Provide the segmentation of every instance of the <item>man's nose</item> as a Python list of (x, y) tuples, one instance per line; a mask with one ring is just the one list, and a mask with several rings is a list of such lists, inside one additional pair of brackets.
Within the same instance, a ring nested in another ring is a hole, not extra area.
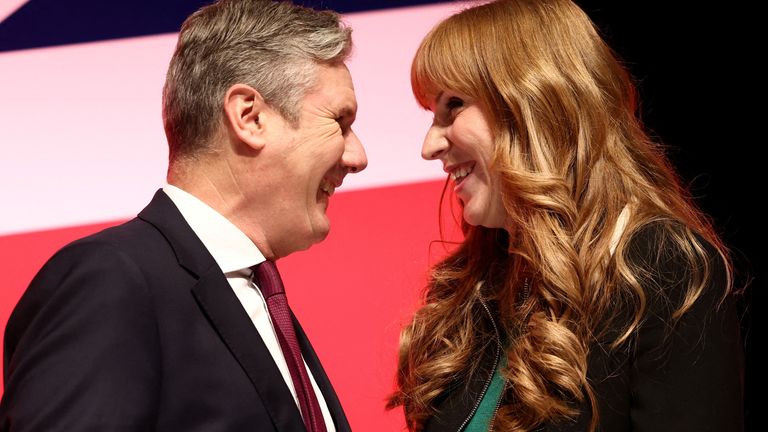
[(356, 134), (351, 129), (345, 139), (346, 139), (344, 152), (342, 156), (342, 166), (346, 168), (347, 172), (354, 173), (359, 172), (366, 168), (368, 163), (364, 147)]

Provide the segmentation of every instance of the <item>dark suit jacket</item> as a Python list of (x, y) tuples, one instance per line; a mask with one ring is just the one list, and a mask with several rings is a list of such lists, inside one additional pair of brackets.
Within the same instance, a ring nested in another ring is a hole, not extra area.
[[(618, 335), (619, 328), (612, 328), (604, 339), (594, 343), (589, 354), (587, 375), (597, 399), (599, 411), (599, 432), (709, 431), (734, 432), (744, 430), (743, 383), (743, 352), (734, 300), (730, 295), (721, 303), (726, 283), (725, 267), (713, 248), (707, 244), (712, 273), (700, 296), (690, 309), (673, 326), (671, 316), (681, 303), (690, 277), (690, 270), (682, 255), (669, 242), (666, 232), (661, 225), (652, 224), (636, 233), (630, 243), (627, 255), (630, 262), (641, 265), (651, 273), (654, 283), (645, 287), (648, 302), (643, 323), (633, 336), (633, 340), (624, 349), (612, 350), (609, 345)], [(428, 421), (424, 432), (458, 431), (462, 421), (471, 415), (475, 402), (482, 393), (484, 382), (493, 371), (489, 366), (495, 356), (493, 345), (478, 355), (479, 371), (468, 383), (458, 383), (437, 401), (437, 414)], [(579, 432), (588, 430), (591, 414), (590, 405), (586, 402), (578, 405), (581, 413), (575, 420), (544, 424), (536, 432)], [(625, 314), (622, 323), (629, 322), (632, 314), (621, 306), (617, 305)]]
[[(4, 367), (5, 391), (0, 408), (0, 431), (305, 431), (299, 411), (270, 354), (219, 267), (165, 193), (158, 191), (150, 204), (134, 220), (67, 245), (43, 267), (17, 305), (6, 327)], [(323, 394), (339, 431), (351, 430), (338, 399), (306, 335), (296, 321), (298, 337), (304, 357)]]

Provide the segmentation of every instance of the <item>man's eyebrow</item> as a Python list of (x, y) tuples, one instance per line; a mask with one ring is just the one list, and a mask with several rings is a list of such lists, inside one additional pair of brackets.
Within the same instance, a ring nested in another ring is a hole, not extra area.
[(350, 117), (355, 116), (356, 112), (356, 110), (350, 105), (346, 105), (342, 107), (341, 107), (339, 111), (339, 117)]

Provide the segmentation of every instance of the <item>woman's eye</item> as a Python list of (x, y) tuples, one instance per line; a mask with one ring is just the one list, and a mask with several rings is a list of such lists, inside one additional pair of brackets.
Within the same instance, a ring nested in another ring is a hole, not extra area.
[(464, 103), (463, 100), (457, 97), (450, 97), (446, 103), (446, 108), (450, 111), (454, 110), (454, 109), (462, 107)]

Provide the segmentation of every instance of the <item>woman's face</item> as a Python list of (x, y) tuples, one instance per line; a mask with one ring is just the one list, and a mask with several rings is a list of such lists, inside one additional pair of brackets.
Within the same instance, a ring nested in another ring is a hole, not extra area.
[(422, 157), (428, 160), (439, 159), (443, 164), (444, 170), (449, 173), (454, 185), (454, 192), (463, 204), (463, 218), (471, 225), (492, 228), (505, 228), (506, 216), (501, 197), (498, 174), (491, 171), (491, 163), (494, 152), (494, 142), (489, 122), (477, 103), (470, 98), (455, 91), (442, 91), (430, 104), (429, 108), (434, 114), (433, 124), (428, 131), (422, 147)]

